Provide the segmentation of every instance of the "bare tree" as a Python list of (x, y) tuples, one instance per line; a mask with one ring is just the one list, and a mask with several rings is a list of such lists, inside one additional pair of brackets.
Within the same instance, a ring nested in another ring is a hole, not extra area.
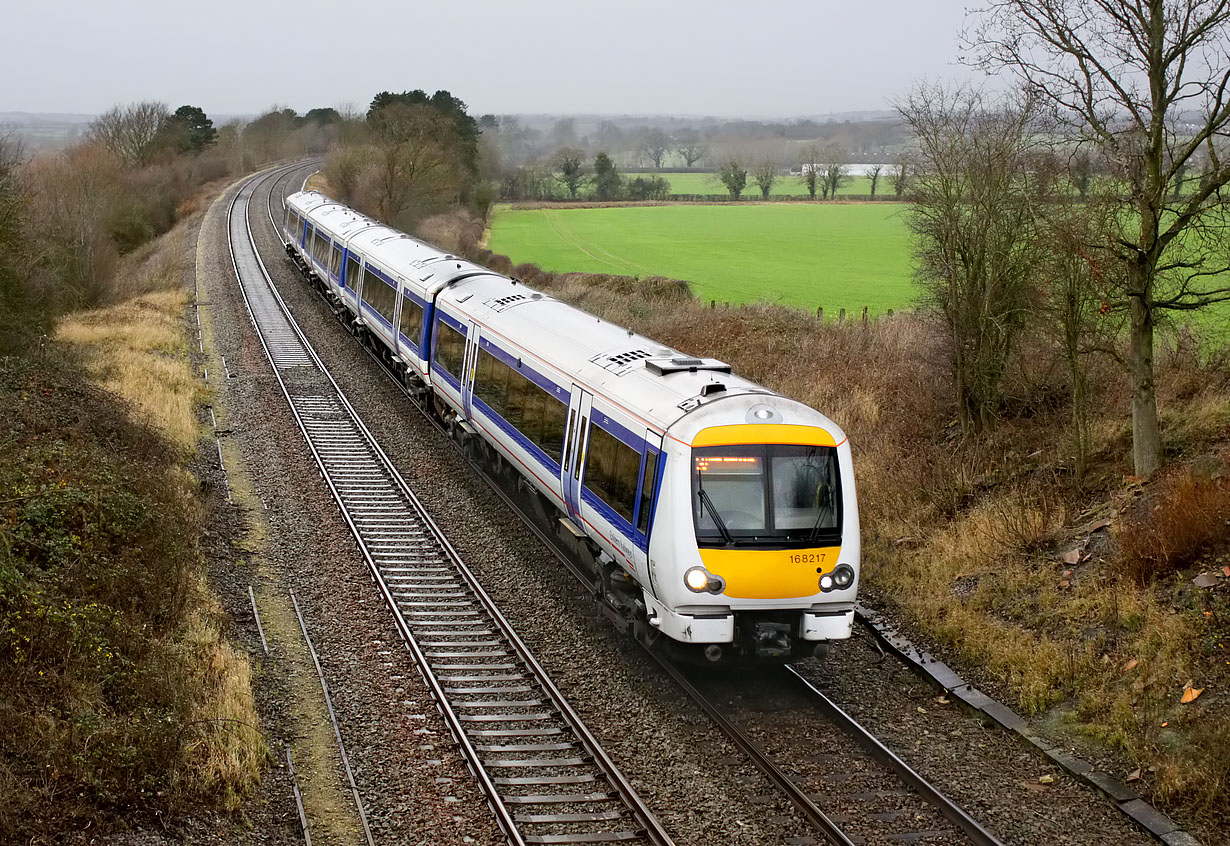
[(1028, 104), (1009, 102), (987, 104), (979, 91), (922, 84), (896, 107), (916, 135), (921, 166), (915, 178), (907, 221), (916, 238), (917, 275), (926, 299), (942, 313), (950, 335), (950, 351), (958, 418), (965, 434), (987, 428), (1001, 399), (1000, 382), (1010, 353), (1027, 312), (1037, 250), (1035, 201), (1024, 178), (1028, 167), (1025, 133), (1031, 115)]
[(675, 149), (684, 160), (686, 167), (692, 168), (696, 162), (708, 155), (709, 147), (701, 141), (700, 133), (693, 129), (688, 129), (680, 133), (676, 139)]
[(884, 167), (882, 164), (873, 164), (868, 170), (866, 175), (870, 178), (870, 195), (874, 198), (877, 188), (877, 184)]
[[(1117, 279), (1116, 305), (1129, 313), (1129, 370), (1131, 380), (1134, 466), (1138, 476), (1151, 476), (1163, 462), (1154, 376), (1154, 333), (1157, 320), (1167, 310), (1187, 311), (1230, 298), (1230, 289), (1221, 273), (1229, 269), (1223, 256), (1225, 202), (1220, 190), (1230, 182), (1230, 161), (1222, 161), (1220, 149), (1230, 125), (1230, 0), (997, 0), (976, 12), (966, 60), (990, 71), (1007, 70), (1045, 102), (1060, 125), (1092, 142), (1113, 171), (1115, 186), (1104, 198), (1118, 209), (1110, 218), (1114, 235), (1098, 246), (1102, 271)], [(1175, 200), (1168, 189), (1203, 148), (1211, 162), (1199, 187), (1186, 198)]]
[(128, 166), (143, 166), (151, 163), (159, 147), (160, 131), (171, 116), (166, 104), (150, 101), (142, 101), (125, 106), (116, 106), (100, 115), (88, 127), (89, 139), (116, 155)]
[(381, 220), (410, 229), (414, 222), (458, 199), (464, 165), (459, 156), (454, 123), (446, 116), (424, 104), (393, 103), (380, 109), (380, 120), (374, 123), (377, 139), (373, 160), (366, 170), (362, 182), (372, 212)]
[(1054, 191), (1054, 200), (1041, 206), (1041, 236), (1047, 248), (1040, 250), (1040, 306), (1058, 332), (1068, 370), (1072, 414), (1075, 472), (1078, 479), (1084, 479), (1092, 447), (1092, 437), (1088, 411), (1089, 388), (1086, 363), (1088, 355), (1112, 349), (1122, 330), (1122, 314), (1106, 309), (1107, 283), (1097, 263), (1091, 260), (1087, 244), (1105, 241), (1111, 233), (1110, 216), (1115, 210), (1103, 204), (1084, 202), (1063, 191)]
[(763, 200), (768, 200), (772, 186), (777, 177), (778, 167), (776, 161), (769, 159), (764, 159), (754, 164), (752, 175), (761, 192)]
[(663, 130), (651, 128), (644, 131), (638, 150), (651, 161), (656, 169), (660, 169), (666, 153), (671, 149), (672, 143), (671, 139)]

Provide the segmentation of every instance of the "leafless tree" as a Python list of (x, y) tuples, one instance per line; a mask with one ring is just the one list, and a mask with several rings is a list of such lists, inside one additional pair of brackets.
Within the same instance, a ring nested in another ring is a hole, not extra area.
[[(1101, 272), (1117, 280), (1116, 305), (1130, 317), (1128, 369), (1131, 381), (1134, 467), (1138, 476), (1151, 476), (1163, 462), (1154, 376), (1154, 331), (1158, 318), (1168, 310), (1188, 311), (1230, 298), (1224, 270), (1225, 208), (1221, 189), (1230, 182), (1230, 162), (1221, 159), (1230, 121), (1230, 0), (998, 0), (975, 12), (965, 60), (991, 71), (1007, 70), (1039, 97), (1062, 127), (1090, 141), (1112, 169), (1114, 188), (1104, 199), (1118, 208), (1110, 218), (1113, 235), (1097, 247)], [(1202, 149), (1210, 161), (1200, 185), (1189, 196), (1175, 200), (1169, 189)]]
[(88, 134), (90, 140), (113, 153), (129, 166), (143, 166), (150, 163), (159, 149), (160, 131), (171, 115), (166, 104), (150, 101), (142, 101), (125, 106), (116, 106), (100, 115), (89, 125)]
[(693, 129), (689, 129), (680, 133), (676, 139), (675, 149), (684, 160), (686, 167), (692, 168), (696, 162), (705, 157), (709, 151), (708, 145), (702, 142), (699, 132)]
[(914, 179), (907, 221), (916, 238), (917, 275), (926, 299), (943, 314), (950, 336), (950, 351), (958, 418), (966, 434), (988, 427), (1001, 398), (1000, 382), (1009, 356), (1027, 313), (1038, 245), (1035, 204), (1025, 177), (1028, 166), (1026, 131), (1031, 115), (1029, 104), (1009, 101), (988, 103), (977, 90), (921, 84), (896, 108), (915, 133), (920, 167)]
[(640, 152), (652, 162), (655, 168), (660, 169), (665, 156), (672, 146), (672, 142), (669, 136), (660, 129), (650, 128), (643, 133), (639, 147)]
[(395, 103), (380, 110), (381, 118), (376, 127), (377, 141), (374, 154), (362, 181), (369, 204), (374, 214), (384, 221), (408, 228), (416, 221), (457, 200), (460, 190), (463, 165), (459, 156), (455, 129), (448, 117), (424, 104)]
[(878, 182), (881, 174), (884, 168), (883, 164), (875, 164), (870, 166), (866, 174), (870, 180), (870, 195), (874, 198), (876, 191)]

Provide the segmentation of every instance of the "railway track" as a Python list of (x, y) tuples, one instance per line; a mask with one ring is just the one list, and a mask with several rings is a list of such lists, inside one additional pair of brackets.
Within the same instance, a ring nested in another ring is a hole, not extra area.
[(258, 188), (270, 180), (283, 183), (304, 167), (299, 164), (252, 178), (237, 192), (227, 215), (228, 238), (235, 272), (247, 308), (283, 394), (381, 594), (470, 771), (479, 784), (499, 825), (513, 844), (645, 843), (666, 846), (674, 841), (610, 759), (493, 603), (394, 467), (316, 355), (276, 291), (256, 248), (249, 220), (250, 205)]
[[(809, 754), (807, 763), (779, 764), (739, 722), (730, 719), (712, 694), (706, 694), (693, 678), (658, 652), (647, 650), (649, 655), (790, 802), (806, 822), (826, 842), (840, 844), (875, 842), (973, 843), (979, 846), (998, 846), (1001, 842), (793, 669), (786, 667), (771, 681), (798, 698), (826, 723), (830, 737), (835, 732), (848, 740), (842, 753)], [(596, 595), (597, 589), (570, 557), (567, 540), (546, 527), (473, 456), (466, 455), (474, 469), (568, 569)], [(408, 392), (381, 356), (365, 346), (366, 351), (434, 426), (447, 437), (449, 432)], [(275, 233), (279, 233), (280, 207), (275, 208), (274, 190), (268, 194), (268, 214)], [(819, 805), (842, 808), (840, 813), (828, 814)], [(858, 760), (859, 778), (851, 777), (854, 761)], [(815, 842), (813, 837), (800, 836), (794, 843)], [(281, 182), (283, 200), (288, 182)], [(452, 438), (447, 438), (458, 449), (462, 449)]]

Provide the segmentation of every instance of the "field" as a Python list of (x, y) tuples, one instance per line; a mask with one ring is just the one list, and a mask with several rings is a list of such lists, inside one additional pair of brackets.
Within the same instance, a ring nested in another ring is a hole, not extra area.
[[(671, 183), (670, 194), (728, 194), (727, 189), (714, 173), (681, 173), (645, 174), (629, 173), (623, 174), (624, 180), (657, 175)], [(779, 175), (772, 185), (770, 195), (791, 196), (805, 196), (808, 191), (798, 175)], [(846, 176), (838, 190), (837, 197), (857, 195), (870, 195), (870, 179), (864, 176)], [(877, 184), (877, 196), (887, 196), (894, 193), (886, 172), (882, 174)], [(750, 172), (747, 183), (742, 196), (747, 199), (759, 198), (760, 192)]]
[(867, 305), (873, 314), (910, 307), (914, 294), (909, 236), (898, 204), (681, 205), (591, 209), (496, 209), (489, 247), (518, 263), (533, 262), (548, 270), (667, 276), (689, 281), (698, 299), (733, 303), (770, 302), (812, 310), (823, 305), (829, 318), (842, 307), (855, 314)]

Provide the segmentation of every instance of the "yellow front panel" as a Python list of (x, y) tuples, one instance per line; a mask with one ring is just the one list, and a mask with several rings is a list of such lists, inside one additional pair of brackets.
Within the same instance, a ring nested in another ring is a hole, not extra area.
[(699, 549), (704, 567), (712, 574), (725, 579), (726, 587), (722, 595), (742, 599), (781, 599), (811, 596), (819, 592), (818, 582), (821, 575), (831, 571), (837, 566), (840, 545), (826, 548), (775, 550)]
[(833, 436), (824, 429), (813, 426), (786, 424), (738, 424), (732, 425), (708, 427), (697, 433), (691, 445), (693, 448), (721, 445), (763, 444), (791, 444), (825, 446), (837, 446)]

